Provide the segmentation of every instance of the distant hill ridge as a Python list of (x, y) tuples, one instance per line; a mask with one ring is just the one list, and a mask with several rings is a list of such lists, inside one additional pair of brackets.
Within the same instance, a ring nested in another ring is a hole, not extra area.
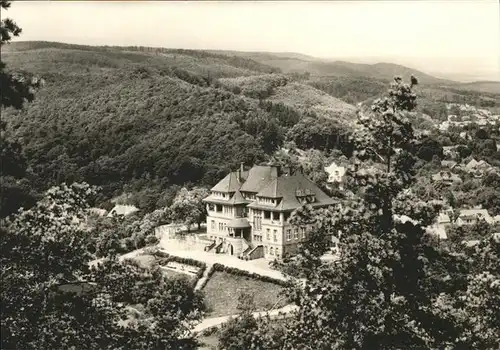
[(417, 76), (421, 84), (440, 84), (487, 92), (500, 93), (500, 81), (482, 81), (463, 83), (454, 80), (438, 78), (430, 74), (403, 65), (385, 62), (371, 64), (363, 63), (357, 63), (341, 60), (332, 60), (319, 58), (304, 54), (292, 52), (268, 52), (250, 51), (218, 50), (182, 49), (155, 47), (129, 46), (92, 46), (42, 41), (18, 41), (2, 47), (3, 52), (30, 50), (45, 48), (79, 49), (105, 52), (115, 50), (146, 52), (193, 54), (216, 58), (231, 57), (237, 57), (263, 64), (275, 73), (280, 72), (286, 73), (301, 72), (308, 72), (314, 76), (363, 76), (376, 79), (391, 80), (396, 75), (401, 75), (407, 79), (411, 74)]

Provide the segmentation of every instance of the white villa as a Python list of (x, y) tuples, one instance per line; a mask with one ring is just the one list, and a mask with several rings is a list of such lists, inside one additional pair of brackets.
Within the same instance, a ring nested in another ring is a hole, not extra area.
[(329, 173), (328, 174), (328, 178), (327, 182), (330, 183), (336, 183), (341, 185), (344, 179), (345, 174), (347, 169), (343, 166), (338, 165), (334, 162), (332, 162), (329, 166), (324, 168), (325, 172)]
[(214, 241), (206, 250), (238, 256), (244, 259), (254, 259), (264, 257), (269, 259), (280, 258), (285, 254), (294, 254), (297, 250), (298, 244), (304, 240), (306, 232), (305, 228), (294, 227), (288, 221), (292, 212), (303, 205), (308, 204), (314, 207), (326, 207), (334, 205), (335, 201), (328, 196), (315, 184), (304, 176), (301, 171), (293, 171), (288, 168), (273, 166), (254, 166), (248, 170), (244, 170), (243, 164), (239, 170), (231, 172), (211, 189), (211, 194), (203, 200), (207, 203), (207, 237)]

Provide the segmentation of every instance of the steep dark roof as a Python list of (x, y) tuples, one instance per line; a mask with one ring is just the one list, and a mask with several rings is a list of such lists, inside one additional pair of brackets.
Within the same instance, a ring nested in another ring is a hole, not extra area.
[(228, 193), (229, 192), (234, 192), (240, 188), (244, 180), (244, 176), (247, 174), (242, 174), (242, 182), (238, 177), (238, 172), (231, 172), (212, 188), (211, 191), (222, 192)]
[(237, 204), (248, 204), (249, 202), (244, 198), (239, 190), (237, 190), (232, 197), (229, 202), (232, 204), (236, 205)]
[[(322, 206), (334, 205), (336, 202), (327, 195), (314, 183), (308, 179), (301, 173), (297, 173), (291, 176), (284, 176), (273, 179), (267, 186), (257, 193), (257, 197), (266, 197), (279, 199), (279, 204), (273, 208), (279, 210), (290, 210), (298, 208), (304, 205), (297, 199), (297, 191), (308, 191), (315, 196), (316, 202), (310, 203), (313, 207)], [(249, 205), (249, 207), (254, 208), (263, 208), (271, 209), (272, 207), (265, 205), (261, 205), (256, 201)]]
[(268, 166), (254, 166), (249, 170), (247, 179), (246, 179), (245, 183), (241, 186), (240, 191), (245, 192), (251, 192), (256, 193), (260, 191), (267, 183), (278, 176), (278, 172), (276, 167)]
[[(307, 192), (315, 196), (315, 201), (309, 204), (314, 207), (334, 205), (336, 202), (328, 196), (314, 183), (308, 179), (300, 172), (290, 175), (279, 174), (277, 167), (269, 166), (254, 166), (248, 171), (243, 172), (239, 171), (230, 173), (215, 186), (211, 190), (217, 192), (233, 193), (230, 199), (224, 199), (211, 195), (203, 200), (214, 203), (243, 204), (251, 203), (248, 207), (255, 208), (261, 208), (267, 210), (292, 210), (301, 207), (303, 204), (297, 199), (298, 191)], [(262, 204), (257, 201), (250, 202), (244, 198), (241, 192), (246, 192), (255, 193), (259, 197), (264, 197), (277, 199), (277, 205)]]

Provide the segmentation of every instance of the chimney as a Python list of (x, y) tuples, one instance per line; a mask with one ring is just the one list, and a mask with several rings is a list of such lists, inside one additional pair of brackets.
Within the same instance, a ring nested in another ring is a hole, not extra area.
[(239, 182), (242, 182), (242, 179), (243, 175), (242, 177), (244, 170), (244, 163), (242, 163), (244, 162), (240, 163), (240, 167), (237, 171), (237, 177)]

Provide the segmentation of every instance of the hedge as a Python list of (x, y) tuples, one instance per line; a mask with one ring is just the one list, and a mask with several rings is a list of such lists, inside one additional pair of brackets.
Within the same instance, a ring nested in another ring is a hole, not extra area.
[(176, 262), (181, 263), (187, 265), (198, 267), (199, 269), (195, 276), (193, 283), (193, 288), (198, 281), (203, 275), (207, 267), (207, 265), (203, 262), (189, 258), (184, 258), (176, 256), (171, 255), (162, 251), (151, 252), (151, 254), (156, 257), (161, 259), (158, 259), (161, 265), (165, 265), (169, 262)]
[(214, 266), (213, 268), (213, 264), (210, 268), (210, 269), (207, 274), (207, 278), (202, 282), (204, 283), (200, 286), (200, 290), (203, 289), (215, 271)]
[(291, 284), (290, 282), (277, 279), (267, 276), (265, 276), (231, 267), (226, 266), (218, 263), (215, 263), (212, 270), (209, 273), (209, 277), (216, 271), (224, 272), (240, 276), (243, 276), (256, 279), (261, 281), (266, 282), (277, 284), (284, 287), (290, 286)]

